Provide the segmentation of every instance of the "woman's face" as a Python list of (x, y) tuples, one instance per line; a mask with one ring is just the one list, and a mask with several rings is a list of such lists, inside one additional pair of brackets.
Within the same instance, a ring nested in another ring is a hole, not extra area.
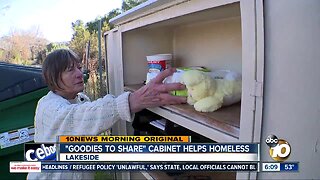
[(65, 96), (71, 99), (71, 98), (75, 98), (75, 97), (79, 92), (83, 91), (84, 87), (83, 75), (81, 69), (81, 65), (78, 63), (74, 63), (73, 65), (69, 67), (63, 72), (62, 71), (61, 78), (62, 82), (58, 84), (60, 85), (60, 87), (64, 90), (58, 90)]

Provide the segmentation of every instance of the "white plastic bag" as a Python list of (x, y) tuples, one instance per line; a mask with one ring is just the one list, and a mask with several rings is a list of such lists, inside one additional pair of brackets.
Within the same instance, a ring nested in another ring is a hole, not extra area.
[(224, 97), (223, 102), (223, 106), (227, 106), (238, 102), (241, 100), (242, 86), (242, 78), (240, 73), (235, 72), (228, 70), (215, 70), (217, 71), (209, 72), (209, 73), (211, 77), (217, 80), (223, 81), (225, 87), (224, 90), (226, 95)]

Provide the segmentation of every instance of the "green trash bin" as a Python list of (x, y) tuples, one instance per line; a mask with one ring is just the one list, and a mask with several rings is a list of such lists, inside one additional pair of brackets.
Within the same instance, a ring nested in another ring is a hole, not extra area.
[(33, 142), (34, 132), (34, 118), (35, 110), (38, 100), (48, 92), (48, 89), (42, 78), (41, 72), (41, 68), (36, 68), (10, 64), (0, 62), (0, 118), (1, 123), (0, 128), (0, 175), (6, 179), (26, 179), (27, 173), (10, 173), (9, 167), (10, 165), (10, 161), (24, 161), (24, 142)]

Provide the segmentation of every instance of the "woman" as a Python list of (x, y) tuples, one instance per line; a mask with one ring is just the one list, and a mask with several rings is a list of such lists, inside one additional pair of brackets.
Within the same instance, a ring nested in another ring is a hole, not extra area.
[[(110, 128), (119, 119), (131, 122), (135, 113), (145, 108), (171, 104), (178, 104), (186, 102), (186, 97), (179, 97), (168, 94), (169, 91), (185, 89), (185, 86), (179, 83), (163, 84), (162, 81), (167, 77), (173, 74), (174, 69), (169, 69), (164, 71), (146, 85), (133, 93), (126, 92), (117, 97), (111, 95), (107, 95), (93, 102), (89, 102), (89, 98), (81, 93), (84, 88), (83, 75), (81, 71), (80, 59), (75, 53), (70, 50), (65, 49), (61, 49), (50, 53), (44, 61), (42, 69), (45, 80), (50, 90), (48, 94), (40, 99), (37, 106), (35, 117), (35, 133), (34, 140), (36, 143), (47, 142), (56, 142), (57, 135), (96, 135)], [(29, 173), (28, 179), (93, 179), (95, 173), (73, 172), (67, 173)]]

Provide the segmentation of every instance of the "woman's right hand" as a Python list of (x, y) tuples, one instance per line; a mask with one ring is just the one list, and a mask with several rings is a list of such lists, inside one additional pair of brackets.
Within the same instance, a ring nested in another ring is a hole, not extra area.
[(182, 90), (186, 88), (185, 85), (178, 83), (172, 83), (164, 84), (162, 83), (165, 78), (173, 74), (176, 70), (175, 68), (170, 68), (166, 70), (157, 75), (157, 77), (153, 79), (148, 83), (147, 84), (136, 91), (130, 94), (129, 98), (129, 102), (131, 113), (135, 113), (140, 111), (145, 108), (161, 106), (163, 105), (178, 104), (186, 103), (187, 101), (187, 97), (175, 96), (174, 96), (168, 93), (171, 91), (178, 90)]

